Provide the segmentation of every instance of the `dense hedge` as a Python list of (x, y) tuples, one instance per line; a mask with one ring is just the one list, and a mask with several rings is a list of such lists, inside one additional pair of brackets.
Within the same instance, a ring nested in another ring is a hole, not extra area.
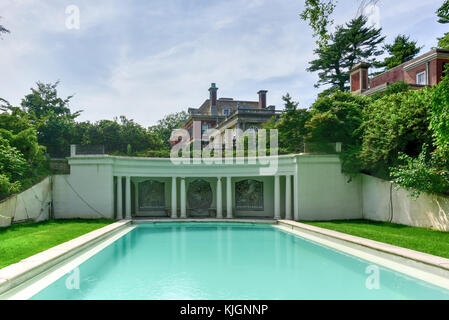
[(49, 173), (49, 166), (48, 159), (44, 156), (45, 148), (39, 145), (38, 143), (36, 130), (25, 113), (17, 108), (9, 107), (9, 109), (0, 114), (0, 199), (21, 191), (31, 186)]

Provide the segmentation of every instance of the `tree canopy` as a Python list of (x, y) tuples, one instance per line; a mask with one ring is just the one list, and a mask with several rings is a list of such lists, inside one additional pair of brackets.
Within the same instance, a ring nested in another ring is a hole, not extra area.
[(444, 24), (449, 23), (449, 0), (446, 0), (443, 4), (437, 11), (437, 15), (439, 18), (438, 22)]
[(308, 134), (309, 130), (307, 124), (310, 120), (311, 116), (310, 112), (304, 108), (298, 108), (298, 103), (293, 101), (290, 95), (288, 93), (282, 98), (285, 103), (285, 107), (283, 112), (280, 117), (279, 121), (276, 121), (274, 117), (264, 125), (264, 129), (278, 129), (278, 135), (280, 150), (281, 153), (300, 153), (304, 151), (304, 137)]
[[(436, 12), (439, 19), (438, 22), (444, 24), (445, 24), (449, 23), (449, 0), (445, 0), (445, 1), (441, 7)], [(439, 40), (438, 45), (439, 47), (445, 49), (449, 49), (449, 32), (448, 32), (441, 38), (437, 40)]]
[(385, 51), (389, 54), (382, 62), (375, 64), (376, 67), (384, 69), (383, 71), (389, 70), (406, 62), (411, 60), (421, 51), (422, 47), (418, 47), (416, 41), (412, 41), (409, 36), (403, 35), (398, 35), (394, 40), (392, 44), (386, 44), (384, 47)]
[[(10, 30), (6, 29), (3, 25), (0, 25), (0, 40), (2, 35), (3, 34), (10, 33)], [(1, 20), (1, 16), (0, 18)]]
[(303, 11), (300, 16), (304, 21), (308, 21), (310, 26), (314, 32), (313, 36), (318, 38), (316, 42), (319, 47), (323, 47), (327, 46), (327, 42), (330, 38), (329, 31), (329, 27), (333, 22), (330, 18), (335, 8), (336, 4), (331, 0), (324, 1), (316, 0), (305, 0), (305, 7)]
[(382, 29), (367, 25), (367, 19), (364, 15), (357, 18), (353, 19), (344, 25), (337, 27), (335, 33), (331, 35), (330, 42), (326, 47), (319, 47), (314, 51), (318, 58), (310, 62), (310, 66), (307, 70), (310, 72), (318, 72), (319, 81), (315, 86), (330, 85), (332, 89), (338, 89), (341, 91), (345, 91), (349, 90), (349, 71), (355, 64), (362, 61), (370, 63), (377, 63), (377, 57), (384, 52), (378, 46), (383, 42), (385, 38), (382, 34)]
[(181, 127), (183, 122), (187, 118), (188, 114), (184, 111), (180, 111), (182, 112), (173, 113), (166, 116), (162, 119), (158, 121), (156, 125), (149, 127), (149, 131), (153, 133), (160, 138), (163, 144), (167, 149), (171, 148), (170, 141), (171, 134), (173, 130)]

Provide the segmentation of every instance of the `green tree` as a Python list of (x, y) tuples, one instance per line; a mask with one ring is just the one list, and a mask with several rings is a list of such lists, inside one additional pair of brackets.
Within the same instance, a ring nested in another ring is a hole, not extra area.
[(68, 155), (72, 134), (73, 127), (76, 119), (82, 111), (71, 112), (69, 105), (73, 95), (63, 99), (58, 96), (57, 88), (59, 81), (53, 84), (45, 84), (37, 81), (37, 88), (32, 88), (31, 93), (25, 96), (21, 103), (22, 109), (28, 113), (32, 124), (36, 126), (39, 144), (44, 145), (51, 156), (56, 157), (63, 157)]
[(375, 176), (388, 179), (390, 178), (390, 168), (396, 166), (401, 162), (398, 155), (403, 154), (413, 157), (419, 156), (424, 144), (432, 145), (432, 135), (429, 129), (429, 117), (431, 112), (430, 101), (432, 88), (425, 88), (420, 90), (412, 90), (384, 96), (381, 98), (372, 102), (364, 112), (364, 122), (362, 127), (363, 133), (363, 140), (362, 149), (359, 157), (362, 160), (364, 169)]
[(375, 63), (377, 57), (384, 52), (377, 47), (386, 39), (381, 34), (382, 30), (367, 25), (367, 18), (363, 16), (354, 19), (342, 26), (337, 27), (335, 33), (330, 37), (331, 42), (325, 47), (319, 47), (314, 51), (318, 58), (310, 62), (310, 66), (307, 70), (310, 72), (318, 72), (319, 80), (315, 86), (318, 87), (322, 85), (331, 85), (331, 89), (337, 88), (341, 91), (345, 91), (349, 90), (349, 71), (355, 64), (362, 61), (370, 63)]
[[(11, 32), (2, 25), (0, 25), (0, 40), (3, 33), (4, 34), (9, 33)], [(1, 20), (1, 16), (0, 18)]]
[(390, 175), (394, 178), (393, 180), (398, 186), (412, 191), (412, 196), (417, 197), (423, 192), (449, 195), (449, 150), (437, 149), (431, 152), (427, 144), (422, 147), (422, 151), (418, 157), (409, 156), (403, 153), (399, 155), (400, 164), (390, 168)]
[[(440, 8), (436, 12), (439, 19), (438, 22), (444, 24), (445, 24), (449, 23), (449, 0), (446, 0)], [(438, 45), (440, 48), (449, 49), (449, 32), (439, 39)]]
[(166, 116), (162, 119), (158, 121), (156, 125), (149, 127), (149, 131), (154, 133), (162, 142), (165, 149), (169, 150), (171, 147), (170, 140), (171, 134), (173, 130), (181, 128), (182, 124), (189, 114), (183, 111), (181, 112), (173, 113)]
[(348, 71), (343, 66), (345, 50), (344, 44), (335, 42), (335, 41), (327, 46), (319, 47), (313, 51), (318, 58), (310, 62), (310, 66), (306, 71), (313, 72), (318, 72), (319, 81), (314, 86), (319, 87), (323, 85), (330, 85), (329, 91), (339, 90), (344, 91), (348, 89), (347, 83), (349, 79)]
[[(331, 17), (338, 1), (336, 0), (305, 0), (304, 9), (300, 15), (301, 19), (308, 22), (313, 31), (313, 36), (318, 38), (316, 42), (319, 47), (326, 47), (330, 38), (329, 28), (333, 25), (333, 20)], [(376, 5), (380, 0), (358, 0), (359, 4), (358, 12), (358, 16), (363, 15), (365, 8), (371, 4)]]
[[(442, 81), (438, 85), (435, 89), (432, 95), (431, 102), (432, 110), (431, 121), (430, 123), (434, 133), (436, 145), (443, 149), (449, 149), (449, 75), (444, 77)], [(449, 67), (448, 65), (446, 71), (449, 72)]]
[(449, 76), (447, 76), (432, 90), (430, 102), (431, 109), (430, 122), (430, 134), (433, 134), (434, 143), (425, 143), (420, 154), (416, 157), (401, 153), (399, 159), (401, 163), (397, 166), (390, 167), (391, 175), (396, 183), (401, 187), (412, 190), (413, 195), (417, 196), (422, 192), (431, 192), (449, 195)]
[(107, 154), (135, 155), (141, 152), (162, 148), (162, 143), (156, 134), (144, 128), (132, 120), (127, 119), (124, 115), (113, 120), (100, 120), (95, 123), (85, 122), (75, 123), (72, 133), (72, 143), (84, 145), (103, 145)]
[(332, 96), (325, 96), (318, 98), (311, 108), (312, 117), (310, 123), (310, 133), (307, 137), (306, 142), (310, 144), (309, 149), (316, 151), (330, 152), (331, 151), (335, 152), (335, 149), (330, 147), (330, 143), (342, 142), (342, 152), (340, 155), (342, 162), (342, 171), (351, 176), (353, 176), (361, 171), (361, 163), (357, 156), (361, 148), (362, 140), (362, 132), (359, 130), (363, 123), (363, 110), (367, 107), (371, 100), (367, 97), (346, 92), (337, 91)]
[(327, 142), (332, 143), (337, 142), (341, 142), (345, 145), (357, 143), (361, 138), (357, 131), (362, 123), (362, 116), (364, 108), (366, 108), (370, 100), (366, 96), (355, 95), (351, 93), (339, 91), (328, 97), (319, 98), (311, 107), (311, 132), (308, 141), (313, 142)]
[(447, 33), (443, 36), (443, 37), (439, 39), (438, 46), (440, 48), (445, 49), (449, 49), (449, 32)]
[(282, 98), (285, 103), (285, 108), (280, 117), (279, 121), (276, 121), (274, 117), (263, 126), (264, 129), (278, 129), (279, 148), (281, 153), (299, 153), (304, 151), (304, 137), (308, 134), (309, 130), (307, 123), (311, 120), (310, 112), (306, 109), (298, 109), (298, 103), (293, 101), (290, 95), (288, 93)]
[(368, 18), (362, 15), (357, 18), (353, 19), (342, 28), (337, 29), (336, 34), (336, 39), (341, 39), (340, 42), (348, 44), (347, 53), (345, 57), (344, 66), (349, 69), (359, 62), (377, 63), (377, 57), (383, 54), (385, 52), (378, 47), (385, 40), (385, 36), (382, 36), (382, 28), (376, 28), (373, 26), (368, 26)]
[(57, 86), (59, 85), (59, 81), (53, 83), (45, 84), (41, 82), (36, 82), (37, 88), (31, 88), (31, 94), (26, 95), (24, 99), (22, 99), (21, 106), (31, 115), (33, 120), (36, 120), (44, 118), (50, 114), (58, 116), (66, 116), (74, 119), (79, 116), (82, 110), (76, 112), (72, 114), (69, 105), (73, 96), (66, 97), (65, 99), (58, 97)]
[(449, 0), (445, 0), (445, 1), (441, 7), (437, 10), (437, 15), (439, 18), (438, 22), (444, 24), (445, 24), (449, 23)]
[(303, 11), (300, 15), (301, 19), (308, 22), (314, 33), (313, 34), (314, 37), (318, 37), (317, 42), (318, 47), (326, 47), (328, 41), (330, 37), (328, 29), (334, 21), (330, 18), (335, 8), (336, 4), (331, 0), (324, 1), (316, 0), (305, 0), (305, 7)]
[(15, 134), (10, 131), (0, 127), (0, 200), (9, 195), (20, 191), (30, 186), (48, 173), (45, 159), (43, 155), (42, 147), (37, 144), (36, 134), (33, 127)]
[(147, 130), (140, 125), (131, 120), (126, 119), (126, 117), (122, 116), (120, 117), (121, 123), (121, 132), (120, 134), (126, 147), (125, 151), (128, 153), (128, 145), (130, 145), (132, 150), (133, 154), (144, 151), (149, 150), (160, 149), (162, 146), (161, 140), (152, 132)]
[(389, 70), (406, 62), (411, 60), (421, 51), (422, 47), (418, 47), (416, 41), (411, 41), (409, 36), (403, 35), (398, 35), (392, 44), (386, 44), (384, 47), (385, 51), (390, 55), (384, 59), (384, 61), (375, 64), (375, 66), (384, 70)]
[(398, 93), (405, 92), (406, 92), (411, 89), (411, 85), (410, 84), (403, 81), (398, 81), (388, 85), (384, 92), (377, 92), (370, 97), (374, 100), (376, 100), (386, 96)]
[(20, 151), (10, 145), (8, 140), (0, 136), (0, 172), (8, 177), (10, 181), (20, 181), (21, 178), (23, 178), (27, 168), (27, 163)]

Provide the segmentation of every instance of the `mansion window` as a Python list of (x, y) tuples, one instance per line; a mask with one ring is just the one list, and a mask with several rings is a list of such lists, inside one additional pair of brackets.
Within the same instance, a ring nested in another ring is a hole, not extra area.
[(208, 123), (202, 123), (201, 128), (201, 135), (203, 135), (210, 127)]
[(416, 76), (416, 84), (419, 85), (426, 85), (426, 73), (424, 70), (423, 72), (417, 73)]
[(230, 115), (230, 109), (229, 108), (225, 108), (224, 110), (223, 108), (223, 115), (228, 116)]

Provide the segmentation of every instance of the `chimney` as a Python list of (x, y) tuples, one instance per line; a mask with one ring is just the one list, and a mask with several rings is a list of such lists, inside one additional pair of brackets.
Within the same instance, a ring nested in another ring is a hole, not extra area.
[(369, 89), (368, 69), (371, 65), (367, 63), (363, 62), (356, 64), (350, 71), (350, 91), (357, 94), (360, 94)]
[(218, 88), (217, 88), (215, 83), (212, 83), (210, 89), (209, 87), (210, 97), (210, 114), (213, 115), (218, 115), (217, 102), (217, 94)]
[(259, 98), (259, 103), (258, 108), (261, 109), (266, 109), (267, 103), (266, 97), (267, 91), (268, 90), (261, 90), (258, 92)]

